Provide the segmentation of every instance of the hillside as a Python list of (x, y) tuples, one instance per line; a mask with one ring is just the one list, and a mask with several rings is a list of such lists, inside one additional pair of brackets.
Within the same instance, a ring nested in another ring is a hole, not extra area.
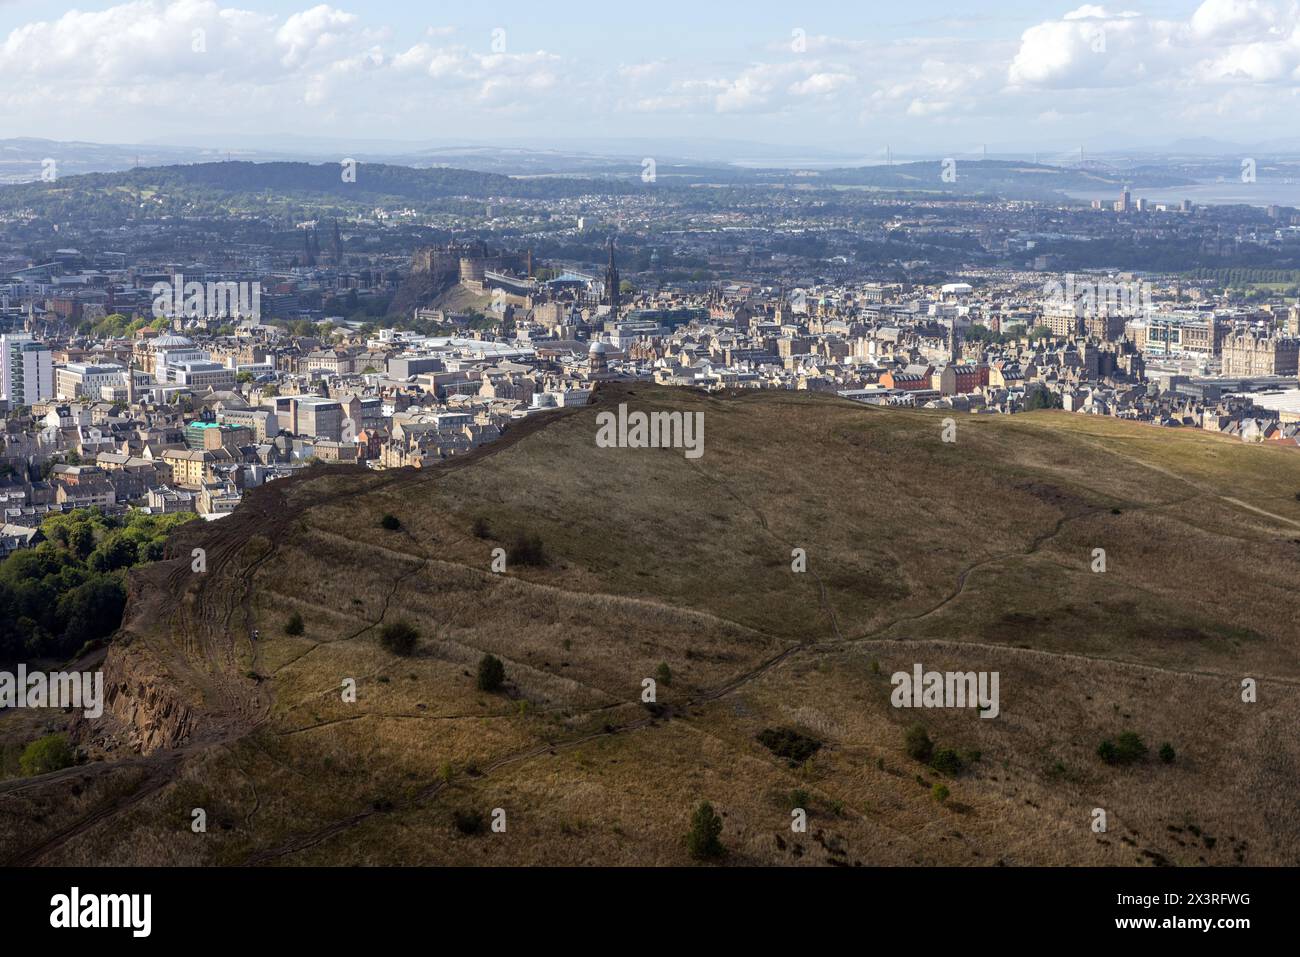
[(610, 182), (563, 177), (523, 179), (487, 172), (448, 168), (421, 169), (381, 163), (359, 162), (348, 180), (340, 163), (227, 161), (138, 168), (117, 172), (62, 175), (55, 181), (0, 185), (0, 213), (33, 209), (52, 217), (75, 215), (118, 216), (137, 215), (142, 200), (150, 215), (193, 216), (298, 204), (350, 204), (361, 207), (383, 203), (421, 204), (461, 197), (483, 200), (493, 198), (556, 199), (593, 193), (616, 194), (631, 192), (632, 186)]
[[(180, 527), (168, 543), (170, 559), (133, 573), (127, 619), (104, 665), (112, 696), (104, 717), (75, 729), (97, 761), (44, 777), (0, 782), (0, 845), (9, 864), (689, 864), (683, 840), (694, 805), (708, 799), (723, 816), (724, 864), (1298, 864), (1300, 852), (1293, 788), (1300, 766), (1300, 591), (1300, 455), (1211, 436), (1052, 412), (956, 419), (956, 442), (941, 442), (944, 414), (870, 408), (820, 394), (761, 392), (717, 397), (638, 384), (603, 388), (592, 405), (531, 418), (500, 442), (436, 469), (381, 472), (323, 467), (251, 492), (233, 517)], [(894, 709), (889, 676), (919, 663), (927, 670), (998, 671), (1001, 713), (986, 721), (971, 709)], [(624, 402), (632, 409), (703, 412), (704, 451), (598, 448), (596, 414)], [(964, 766), (939, 771), (907, 755), (903, 733), (917, 722)], [(1130, 766), (1103, 763), (1098, 745), (1136, 731), (1151, 753)], [(515, 551), (518, 536), (540, 540), (546, 562), (491, 571), (493, 548)], [(378, 632), (398, 620), (421, 633), (410, 658), (383, 649)], [(503, 659), (507, 684), (497, 693), (476, 690), (474, 673), (485, 651)], [(663, 662), (672, 673), (652, 709), (639, 696)], [(790, 833), (794, 801), (811, 810), (807, 834)], [(507, 831), (464, 832), (504, 808)], [(776, 753), (782, 740), (816, 750), (805, 762)], [(207, 810), (208, 833), (190, 832), (192, 808)], [(206, 548), (208, 572), (191, 572), (191, 548)], [(1241, 701), (1245, 677), (1258, 681), (1258, 702)], [(793, 548), (806, 550), (807, 573), (791, 571)], [(1093, 809), (1107, 810), (1107, 832), (1091, 830)], [(293, 611), (305, 620), (304, 635), (284, 633)], [(344, 680), (356, 680), (356, 703), (341, 700)], [(1095, 548), (1106, 549), (1105, 572), (1091, 570)], [(1155, 757), (1165, 741), (1176, 750), (1172, 763)]]
[(903, 162), (889, 165), (827, 170), (817, 175), (816, 182), (829, 185), (866, 186), (884, 189), (938, 189), (953, 192), (987, 192), (1010, 195), (1096, 188), (1102, 186), (1113, 187), (1117, 193), (1122, 187), (1145, 188), (1188, 185), (1195, 181), (1160, 167), (1143, 167), (1121, 170), (1106, 168), (1083, 168), (1001, 160), (979, 160), (959, 158), (952, 165), (953, 179), (941, 179), (944, 162)]

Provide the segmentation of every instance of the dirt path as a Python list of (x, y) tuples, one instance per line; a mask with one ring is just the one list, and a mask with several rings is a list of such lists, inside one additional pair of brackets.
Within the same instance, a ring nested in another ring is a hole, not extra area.
[[(171, 656), (177, 675), (202, 691), (212, 710), (204, 715), (200, 738), (180, 748), (106, 764), (103, 772), (142, 766), (148, 771), (141, 783), (17, 854), (8, 864), (34, 864), (79, 836), (132, 808), (169, 784), (187, 756), (236, 741), (269, 721), (272, 704), (269, 689), (243, 676), (239, 651), (244, 648), (255, 669), (259, 651), (251, 640), (253, 584), (258, 571), (274, 556), (300, 511), (286, 502), (299, 483), (319, 477), (310, 475), (273, 483), (249, 494), (236, 514), (205, 527), (201, 536), (182, 538), (184, 557), (168, 570), (162, 586), (137, 613), (153, 610), (171, 623), (180, 639)], [(971, 575), (983, 567), (1034, 554), (1072, 522), (1106, 510), (1098, 506), (1063, 516), (1020, 549), (973, 561), (959, 572), (953, 590), (926, 611), (896, 618), (860, 637), (843, 636), (827, 588), (814, 568), (820, 610), (829, 619), (831, 642), (790, 644), (739, 675), (676, 706), (598, 732), (582, 734), (562, 742), (538, 744), (495, 759), (479, 772), (482, 776), (606, 736), (643, 731), (695, 707), (728, 697), (796, 656), (875, 641), (897, 625), (935, 615), (964, 594)], [(546, 424), (537, 416), (493, 444), (425, 471), (401, 470), (382, 475), (333, 469), (326, 476), (361, 479), (306, 505), (306, 509), (381, 490), (410, 490), (507, 448)], [(269, 864), (310, 850), (380, 814), (416, 808), (438, 795), (446, 785), (439, 780), (387, 812), (370, 807), (250, 855), (246, 865)], [(195, 583), (187, 555), (191, 543), (208, 549), (209, 569), (190, 608), (176, 599)], [(414, 569), (394, 582), (378, 619), (357, 630), (357, 636), (381, 624), (401, 580), (434, 562), (470, 569), (471, 565), (392, 550), (415, 563)], [(0, 786), (0, 796), (46, 786), (88, 771), (83, 767)], [(1132, 457), (1132, 461), (1187, 483), (1197, 491), (1165, 503), (1127, 506), (1129, 511), (1164, 508), (1211, 493), (1185, 477)], [(727, 486), (697, 467), (703, 479), (721, 488), (755, 517), (764, 531), (787, 547), (796, 547), (774, 533), (761, 510), (744, 501)], [(767, 637), (779, 644), (789, 641), (707, 613), (623, 596), (607, 596), (676, 610), (683, 614), (711, 619)], [(1102, 661), (1123, 666), (1218, 678), (1214, 672), (1181, 672), (1096, 656), (1033, 650), (1034, 654)], [(240, 558), (251, 535), (262, 535), (271, 545), (264, 553), (244, 562)], [(1216, 494), (1227, 502), (1299, 527), (1300, 523), (1237, 500)], [(1027, 653), (1011, 646), (956, 644), (1011, 653)], [(546, 421), (579, 411), (568, 409), (548, 414)], [(511, 579), (531, 587), (552, 589), (557, 587)], [(636, 703), (617, 702), (586, 713)], [(314, 726), (287, 732), (296, 734), (314, 730)], [(414, 718), (439, 716), (391, 715)], [(1300, 687), (1300, 682), (1276, 679)]]
[[(88, 813), (5, 860), (10, 865), (34, 865), (72, 839), (115, 818), (171, 783), (184, 760), (201, 752), (233, 743), (267, 722), (272, 711), (268, 688), (242, 674), (237, 650), (244, 646), (255, 668), (258, 651), (251, 638), (253, 581), (258, 570), (272, 557), (300, 511), (287, 505), (288, 496), (303, 483), (325, 478), (340, 480), (357, 479), (362, 488), (349, 487), (312, 500), (311, 508), (365, 493), (418, 486), (502, 452), (554, 420), (579, 412), (580, 406), (531, 416), (494, 442), (426, 469), (402, 469), (380, 474), (363, 467), (337, 467), (272, 482), (246, 493), (238, 511), (218, 521), (185, 527), (169, 543), (168, 558), (140, 570), (131, 580), (132, 599), (119, 636), (129, 635), (136, 623), (148, 622), (148, 630), (168, 629), (178, 638), (165, 655), (170, 674), (181, 684), (197, 691), (203, 698), (205, 709), (195, 737), (181, 746), (0, 784), (0, 798), (46, 787), (88, 773), (97, 776), (135, 767), (147, 769), (144, 779), (129, 792), (113, 796)], [(268, 551), (237, 567), (233, 564), (254, 535), (269, 540)], [(191, 570), (191, 548), (205, 548), (208, 572), (198, 576)], [(191, 611), (182, 597), (197, 583)], [(243, 619), (238, 630), (233, 625), (240, 611)]]

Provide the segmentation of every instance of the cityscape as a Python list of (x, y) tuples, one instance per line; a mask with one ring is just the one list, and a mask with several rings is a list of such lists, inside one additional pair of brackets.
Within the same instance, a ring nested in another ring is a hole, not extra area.
[[(54, 867), (36, 924), (151, 933), (150, 920), (176, 920), (159, 885), (112, 920), (90, 877), (146, 868), (386, 867), (715, 871), (826, 866), (873, 875), (967, 867), (1042, 905), (1079, 868), (1100, 928), (1250, 929), (1249, 889), (1300, 862), (1294, 783), (1300, 764), (1300, 149), (1282, 115), (1300, 74), (1295, 6), (1205, 0), (1159, 17), (1092, 7), (985, 16), (971, 7), (882, 16), (879, 37), (848, 13), (836, 37), (761, 4), (724, 53), (654, 28), (575, 71), (559, 37), (595, 39), (589, 11), (559, 11), (545, 28), (518, 10), (491, 11), (505, 27), (428, 25), (406, 4), (293, 12), (162, 0), (79, 12), (0, 7), (0, 73), (40, 91), (0, 102), (0, 857), (13, 875)], [(1112, 90), (1159, 107), (1186, 89), (1186, 115), (1158, 114), (1142, 129), (1117, 101), (1113, 128), (1061, 128)], [(193, 135), (151, 111), (168, 102), (223, 118), (231, 96), (248, 101), (246, 129)], [(164, 67), (123, 67), (143, 30)], [(1157, 883), (1168, 866), (1214, 876), (1200, 883)], [(1083, 925), (1081, 900), (1063, 902), (1053, 927)], [(673, 8), (670, 16), (712, 30), (716, 13)], [(67, 49), (101, 61), (86, 80)], [(745, 61), (734, 83), (700, 78)], [(861, 55), (880, 57), (875, 94)], [(291, 119), (262, 117), (282, 95)], [(1212, 96), (1222, 125), (1201, 122)]]
[[(64, 236), (78, 245), (43, 249), (40, 263), (22, 253), (47, 226), (33, 208), (12, 213), (0, 292), (7, 413), (3, 455), (6, 552), (29, 543), (45, 516), (83, 507), (220, 517), (236, 508), (244, 490), (326, 461), (383, 469), (434, 464), (493, 440), (529, 414), (588, 402), (599, 382), (640, 381), (712, 391), (767, 389), (823, 392), (874, 405), (1001, 415), (1050, 408), (1296, 447), (1300, 444), (1300, 211), (1286, 209), (1149, 204), (1124, 187), (1112, 203), (1050, 205), (967, 199), (906, 209), (895, 198), (862, 204), (870, 229), (854, 228), (810, 198), (778, 213), (740, 210), (690, 226), (690, 198), (672, 197), (683, 226), (665, 231), (623, 195), (578, 197), (551, 213), (540, 200), (513, 212), (501, 201), (446, 222), (448, 234), (472, 236), (416, 246), (435, 232), (380, 208), (354, 220), (230, 223), (231, 239), (184, 218), (90, 222)], [(1178, 242), (1207, 265), (1177, 271), (1088, 269), (1072, 246), (1117, 238)], [(936, 259), (884, 259), (890, 245), (906, 256), (941, 250)], [(1297, 263), (1292, 269), (1216, 265), (1238, 262)]]

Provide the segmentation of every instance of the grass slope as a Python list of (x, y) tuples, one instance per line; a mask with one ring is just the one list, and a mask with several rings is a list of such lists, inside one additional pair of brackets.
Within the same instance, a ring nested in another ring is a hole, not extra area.
[[(956, 443), (941, 442), (943, 414), (869, 408), (821, 395), (762, 392), (720, 397), (634, 384), (603, 389), (595, 405), (530, 420), (497, 446), (434, 470), (376, 473), (327, 468), (256, 491), (231, 519), (178, 533), (171, 570), (141, 578), (120, 654), (172, 675), (196, 728), (181, 750), (86, 766), (49, 785), (0, 789), (0, 840), (18, 860), (48, 863), (459, 864), (683, 864), (689, 812), (705, 798), (723, 813), (727, 864), (1294, 864), (1300, 861), (1300, 826), (1291, 810), (1298, 764), (1300, 455), (1201, 435), (1052, 412), (958, 419)], [(972, 711), (891, 708), (889, 675), (919, 662), (933, 670), (998, 670), (1002, 715), (985, 721)], [(634, 409), (703, 411), (706, 453), (597, 448), (595, 414), (622, 401)], [(906, 756), (903, 731), (919, 721), (938, 746), (961, 754), (967, 769), (947, 776)], [(792, 728), (822, 745), (797, 767), (756, 740), (765, 728)], [(1133, 766), (1103, 764), (1096, 746), (1128, 729), (1142, 735), (1152, 756)], [(491, 571), (493, 548), (512, 549), (518, 535), (540, 537), (549, 562)], [(400, 619), (422, 632), (414, 656), (397, 658), (379, 645), (380, 628)], [(494, 694), (476, 690), (474, 674), (485, 651), (505, 661), (506, 688)], [(674, 676), (651, 711), (640, 702), (642, 683), (666, 662)], [(467, 814), (506, 813), (506, 832), (464, 833)], [(791, 791), (812, 812), (806, 835), (790, 832)], [(209, 575), (189, 574), (188, 548), (209, 546)], [(208, 833), (189, 830), (192, 808), (207, 810)], [(1241, 702), (1242, 679), (1258, 681), (1259, 701)], [(294, 610), (307, 622), (300, 637), (282, 630)], [(807, 551), (808, 572), (791, 571), (793, 548)], [(1091, 830), (1095, 808), (1107, 811), (1106, 833)], [(1166, 765), (1154, 753), (1166, 740), (1178, 755)], [(1091, 571), (1095, 548), (1106, 550), (1106, 571)], [(344, 680), (356, 681), (356, 703), (342, 700)], [(930, 794), (937, 782), (952, 790), (942, 806)]]

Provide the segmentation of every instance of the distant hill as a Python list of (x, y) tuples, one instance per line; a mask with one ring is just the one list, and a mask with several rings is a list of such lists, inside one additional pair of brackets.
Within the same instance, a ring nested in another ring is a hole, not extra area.
[(1164, 187), (1190, 184), (1191, 180), (1156, 167), (1144, 167), (1122, 170), (1094, 166), (1074, 168), (1004, 160), (969, 160), (957, 158), (951, 166), (956, 178), (949, 182), (943, 179), (944, 161), (910, 162), (891, 165), (830, 170), (807, 177), (812, 184), (858, 185), (889, 189), (929, 189), (959, 192), (982, 191), (998, 193), (1029, 191), (1057, 191), (1095, 188), (1100, 185), (1143, 187)]
[(41, 182), (0, 187), (0, 204), (9, 205), (37, 199), (56, 190), (104, 191), (141, 190), (168, 192), (195, 190), (204, 195), (233, 197), (271, 193), (281, 197), (420, 201), (462, 196), (478, 198), (504, 197), (521, 198), (571, 197), (590, 192), (618, 193), (630, 190), (631, 186), (565, 178), (519, 179), (492, 173), (446, 168), (422, 169), (384, 164), (357, 163), (355, 181), (344, 181), (340, 163), (272, 162), (262, 163), (231, 161), (137, 169), (64, 177), (53, 183)]
[[(67, 175), (63, 169), (55, 182), (33, 182), (0, 186), (0, 210), (36, 208), (52, 216), (113, 210), (122, 216), (133, 207), (135, 196), (144, 196), (149, 212), (174, 215), (266, 206), (270, 203), (390, 204), (443, 202), (460, 198), (475, 202), (503, 199), (559, 199), (590, 195), (626, 195), (644, 191), (639, 162), (592, 162), (582, 175), (511, 176), (489, 171), (445, 167), (421, 168), (383, 163), (357, 163), (355, 182), (344, 181), (339, 163), (232, 161), (128, 169), (116, 172)], [(902, 193), (917, 191), (1016, 198), (1056, 199), (1065, 190), (1183, 186), (1194, 181), (1153, 165), (1118, 170), (1097, 163), (1080, 169), (1002, 160), (957, 160), (947, 180), (941, 160), (813, 171), (772, 170), (666, 162), (658, 168), (658, 190), (688, 189), (691, 184), (711, 183), (739, 187), (869, 188)]]
[[(636, 383), (603, 387), (593, 404), (527, 418), (497, 443), (429, 469), (380, 472), (318, 465), (303, 476), (248, 490), (238, 511), (216, 523), (187, 523), (168, 544), (170, 558), (132, 575), (128, 616), (104, 663), (110, 705), (102, 718), (73, 728), (82, 746), (104, 760), (30, 781), (0, 781), (0, 857), (10, 864), (690, 864), (683, 840), (695, 804), (708, 799), (723, 815), (727, 861), (749, 864), (1293, 864), (1300, 856), (1300, 828), (1291, 794), (1300, 771), (1300, 592), (1300, 454), (1210, 435), (1058, 412), (956, 418), (956, 442), (942, 441), (947, 412), (874, 409), (816, 392), (709, 395)], [(971, 708), (894, 708), (892, 673), (924, 670), (999, 673), (1000, 715), (986, 721)], [(627, 409), (704, 415), (703, 454), (597, 446), (598, 414)], [(383, 629), (403, 621), (419, 632), (410, 656), (383, 647)], [(475, 687), (485, 652), (505, 663), (499, 690)], [(207, 808), (209, 833), (190, 840), (191, 808)], [(1109, 764), (1102, 741), (1142, 741)], [(791, 809), (811, 812), (807, 834), (791, 833)], [(509, 817), (505, 833), (484, 833), (494, 807)], [(207, 573), (191, 571), (193, 547), (207, 549)], [(1244, 676), (1259, 682), (1258, 701), (1242, 702)], [(1090, 828), (1095, 807), (1109, 814), (1106, 834)], [(78, 801), (49, 800), (77, 780)], [(647, 677), (657, 680), (654, 704), (641, 700)], [(285, 630), (294, 612), (306, 623), (300, 635)], [(491, 566), (496, 548), (509, 556), (504, 572)]]

